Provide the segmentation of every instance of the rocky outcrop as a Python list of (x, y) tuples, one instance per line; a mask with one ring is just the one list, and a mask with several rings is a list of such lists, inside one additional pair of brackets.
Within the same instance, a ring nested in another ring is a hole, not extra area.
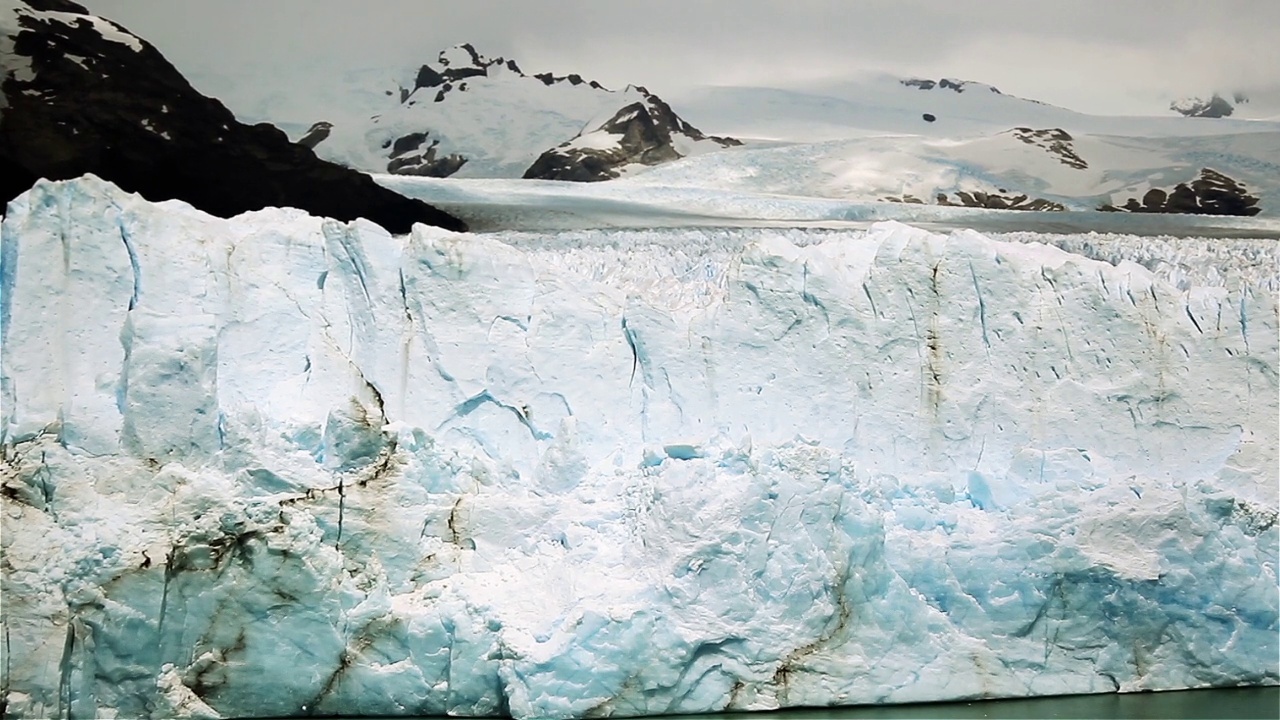
[[(1229, 117), (1234, 113), (1235, 107), (1231, 102), (1216, 93), (1208, 100), (1200, 98), (1190, 98), (1177, 101), (1170, 104), (1170, 109), (1186, 117), (1218, 118)], [(1236, 95), (1237, 102), (1241, 101), (1241, 96)]]
[[(949, 196), (944, 193), (938, 193), (935, 198), (935, 204), (943, 206), (955, 206), (990, 209), (1041, 212), (1058, 212), (1067, 209), (1062, 204), (1041, 198), (1032, 198), (1025, 194), (1010, 195), (1007, 190), (1001, 189), (997, 192), (969, 191), (956, 191)], [(901, 196), (890, 196), (882, 199), (889, 202), (913, 204), (928, 204), (923, 200), (908, 193)]]
[(533, 77), (541, 81), (545, 85), (550, 86), (562, 82), (567, 82), (571, 85), (576, 86), (586, 84), (590, 87), (596, 89), (607, 89), (594, 80), (590, 81), (584, 80), (579, 74), (573, 73), (563, 76), (557, 76), (549, 72), (534, 74)]
[(1145, 193), (1141, 200), (1131, 197), (1120, 205), (1106, 204), (1100, 207), (1101, 211), (1118, 212), (1249, 216), (1260, 214), (1262, 208), (1258, 206), (1259, 199), (1248, 192), (1244, 184), (1210, 168), (1203, 168), (1198, 178), (1188, 183), (1180, 183), (1170, 190), (1152, 188)]
[(1034, 129), (1027, 127), (1019, 127), (1012, 130), (1013, 137), (1022, 142), (1031, 145), (1040, 147), (1055, 157), (1063, 164), (1076, 169), (1088, 169), (1088, 163), (1077, 154), (1072, 144), (1074, 139), (1068, 132), (1060, 128)]
[[(502, 57), (489, 58), (481, 54), (469, 43), (464, 43), (440, 52), (435, 65), (425, 64), (419, 68), (412, 88), (401, 88), (401, 103), (407, 102), (413, 93), (423, 88), (438, 88), (433, 101), (441, 103), (453, 90), (466, 91), (466, 83), (461, 81), (469, 78), (488, 77), (495, 68), (501, 68), (520, 77), (527, 77), (514, 60), (508, 60)], [(606, 89), (597, 82), (584, 80), (580, 75), (555, 76), (550, 72), (531, 75), (548, 86), (563, 82), (576, 86), (585, 84), (596, 89)]]
[(379, 186), (367, 175), (324, 161), (270, 124), (242, 125), (220, 101), (200, 95), (154, 47), (115, 24), (63, 0), (38, 0), (0, 11), (11, 14), (4, 26), (14, 28), (3, 40), (12, 47), (5, 63), (15, 68), (4, 75), (0, 138), (1, 204), (24, 192), (36, 178), (67, 179), (91, 173), (153, 201), (179, 199), (216, 216), (227, 217), (267, 207), (293, 207), (345, 221), (366, 218), (393, 232), (407, 232), (415, 222), (462, 230), (465, 224), (442, 211)]
[(625, 106), (606, 122), (592, 130), (543, 153), (525, 173), (523, 178), (591, 182), (612, 179), (620, 176), (624, 167), (630, 165), (655, 165), (678, 159), (692, 151), (697, 144), (719, 148), (741, 145), (735, 138), (708, 136), (675, 114), (669, 105), (643, 88), (638, 88), (645, 100)]
[(331, 122), (321, 121), (312, 125), (304, 136), (298, 140), (298, 144), (308, 148), (313, 148), (325, 139), (330, 135), (334, 126)]
[(428, 132), (415, 132), (401, 137), (390, 143), (390, 161), (387, 167), (387, 173), (442, 178), (455, 174), (467, 161), (461, 154), (451, 154), (441, 157), (437, 157), (438, 140), (433, 140), (424, 150), (423, 146), (428, 138)]
[(946, 78), (936, 81), (929, 79), (915, 78), (901, 79), (900, 83), (904, 86), (926, 91), (937, 89), (944, 89), (951, 90), (957, 93), (962, 93), (969, 89), (985, 89), (996, 94), (1002, 94), (997, 88), (982, 83)]

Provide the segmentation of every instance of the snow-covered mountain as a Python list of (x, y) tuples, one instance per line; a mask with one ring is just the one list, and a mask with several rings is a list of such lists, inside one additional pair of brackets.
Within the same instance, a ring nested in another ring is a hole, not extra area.
[(936, 138), (971, 138), (1004, 132), (1016, 127), (1061, 128), (1073, 134), (1095, 134), (1141, 137), (1184, 137), (1260, 131), (1268, 126), (1232, 117), (1217, 123), (1188, 122), (1186, 118), (1174, 116), (1108, 116), (1092, 115), (1004, 93), (987, 84), (954, 79), (907, 78), (881, 73), (862, 73), (845, 80), (803, 84), (783, 88), (738, 86), (692, 87), (666, 93), (668, 99), (689, 121), (744, 140), (801, 143), (890, 135), (911, 135)]
[[(627, 178), (643, 184), (776, 193), (867, 202), (919, 202), (1020, 210), (1091, 210), (1109, 208), (1147, 212), (1271, 214), (1280, 206), (1280, 122), (1265, 119), (1269, 93), (1232, 99), (1257, 111), (1214, 119), (1167, 116), (1095, 116), (1007, 94), (988, 84), (951, 78), (914, 78), (867, 72), (842, 80), (785, 87), (690, 87), (664, 91), (665, 101), (635, 85), (616, 92), (576, 75), (527, 74), (512, 60), (485, 57), (467, 44), (443, 51), (435, 63), (405, 70), (328, 73), (315, 85), (268, 92), (227, 87), (238, 113), (277, 124), (325, 157), (373, 172), (466, 178), (513, 178), (583, 180)], [(706, 137), (697, 128), (712, 129), (743, 141)], [(1176, 202), (1145, 202), (1162, 194)]]
[(1265, 89), (1260, 91), (1248, 92), (1215, 93), (1202, 97), (1197, 96), (1181, 98), (1170, 103), (1169, 109), (1183, 116), (1215, 119), (1228, 117), (1242, 119), (1280, 121), (1280, 89)]
[(644, 96), (641, 100), (625, 106), (604, 122), (589, 121), (578, 136), (542, 154), (522, 176), (527, 179), (541, 179), (591, 181), (614, 179), (631, 171), (742, 144), (736, 138), (710, 137), (680, 118), (670, 107), (658, 97), (638, 88)]
[[(315, 123), (298, 136), (324, 158), (367, 171), (410, 175), (476, 177), (566, 177), (570, 165), (578, 168), (574, 179), (602, 179), (624, 173), (629, 165), (650, 165), (734, 144), (723, 138), (710, 138), (677, 116), (666, 103), (640, 85), (615, 91), (575, 74), (556, 76), (550, 73), (526, 74), (514, 60), (484, 57), (467, 43), (442, 51), (434, 63), (424, 64), (407, 74), (375, 76), (382, 90), (371, 90), (369, 73), (356, 73), (342, 109), (313, 107)], [(560, 160), (533, 167), (542, 154), (557, 147)]]
[(0, 0), (0, 55), (5, 73), (0, 79), (0, 209), (39, 178), (68, 179), (91, 172), (154, 200), (180, 199), (213, 214), (229, 216), (266, 207), (294, 207), (345, 220), (363, 217), (404, 233), (417, 221), (461, 229), (459, 221), (421, 202), (404, 198), (378, 185), (365, 175), (321, 160), (270, 125), (242, 125), (222, 103), (198, 93), (154, 46), (109, 20), (94, 15), (70, 0)]

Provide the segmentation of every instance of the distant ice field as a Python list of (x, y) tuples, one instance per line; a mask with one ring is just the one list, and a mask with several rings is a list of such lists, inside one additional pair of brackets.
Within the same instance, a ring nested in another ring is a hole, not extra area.
[(851, 200), (717, 188), (656, 184), (644, 175), (606, 183), (587, 184), (552, 181), (497, 179), (441, 179), (375, 174), (378, 183), (403, 194), (429, 202), (466, 220), (476, 232), (523, 230), (544, 231), (625, 228), (748, 227), (865, 228), (878, 221), (895, 220), (934, 230), (973, 229), (989, 233), (1038, 233), (1059, 234), (1104, 233), (1155, 237), (1280, 239), (1280, 219), (1272, 217), (1235, 217), (1196, 215), (1156, 215), (1078, 211), (1039, 213)]

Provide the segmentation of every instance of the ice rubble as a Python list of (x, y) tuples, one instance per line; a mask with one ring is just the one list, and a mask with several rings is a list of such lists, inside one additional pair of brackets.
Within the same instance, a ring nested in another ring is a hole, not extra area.
[(626, 231), (530, 246), (420, 227), (407, 238), (276, 209), (219, 221), (175, 202), (154, 205), (91, 178), (40, 185), (10, 206), (2, 241), (4, 676), (6, 712), (15, 716), (266, 716), (314, 713), (586, 716), (1277, 683), (1277, 306), (1274, 292), (1245, 283), (1175, 289), (1133, 262), (1102, 263), (1038, 244), (998, 243), (970, 231), (942, 237), (892, 222), (797, 245), (790, 230), (691, 230), (677, 243)]

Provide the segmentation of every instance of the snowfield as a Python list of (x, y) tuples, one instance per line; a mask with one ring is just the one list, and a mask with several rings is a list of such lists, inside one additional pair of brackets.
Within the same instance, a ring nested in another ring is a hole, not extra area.
[[(224, 717), (318, 714), (583, 717), (1278, 683), (1278, 251), (1274, 241), (933, 233), (892, 221), (861, 228), (695, 227), (458, 235), (420, 225), (409, 236), (272, 209), (220, 221), (176, 202), (153, 204), (91, 177), (37, 186), (12, 204), (0, 230), (0, 397), (2, 401), (5, 712), (15, 716)], [(532, 195), (493, 202), (536, 212)]]
[(867, 228), (872, 222), (894, 220), (942, 230), (970, 228), (991, 232), (1118, 233), (1123, 235), (1280, 239), (1280, 222), (1266, 214), (1255, 217), (1111, 213), (1085, 210), (1064, 212), (1025, 212), (825, 197), (809, 183), (814, 175), (799, 170), (791, 187), (802, 194), (762, 191), (758, 182), (744, 178), (739, 184), (720, 176), (699, 186), (695, 172), (684, 173), (685, 163), (696, 162), (699, 171), (706, 171), (727, 153), (750, 151), (729, 150), (684, 160), (605, 183), (575, 183), (535, 180), (428, 178), (375, 175), (375, 181), (401, 194), (425, 201), (466, 220), (473, 231), (572, 230), (621, 228), (748, 227), (754, 226)]
[[(677, 114), (706, 133), (743, 139), (747, 146), (721, 150), (713, 143), (691, 143), (676, 137), (681, 159), (655, 167), (633, 164), (623, 173), (628, 184), (787, 195), (869, 203), (909, 199), (935, 205), (938, 195), (979, 192), (1040, 199), (1087, 212), (1192, 181), (1207, 167), (1244, 184), (1265, 217), (1280, 211), (1280, 121), (1244, 111), (1270, 108), (1266, 97), (1241, 106), (1241, 115), (1256, 119), (1216, 118), (1096, 116), (1009, 95), (982, 83), (863, 74), (842, 82), (784, 88), (698, 87), (661, 91)], [(470, 159), (454, 177), (472, 179), (519, 179), (541, 153), (568, 142), (575, 148), (612, 148), (616, 137), (591, 133), (621, 108), (646, 97), (632, 86), (617, 92), (565, 81), (549, 84), (478, 55), (487, 75), (467, 78), (444, 93), (436, 85), (411, 92), (415, 69), (314, 72), (274, 84), (216, 79), (203, 83), (248, 122), (270, 121), (299, 139), (315, 121), (330, 121), (336, 127), (315, 149), (324, 158), (373, 173), (388, 171), (388, 153), (399, 139), (426, 132), (425, 145), (439, 141), (438, 154), (458, 153)], [(455, 47), (442, 54), (454, 68), (477, 64)]]

